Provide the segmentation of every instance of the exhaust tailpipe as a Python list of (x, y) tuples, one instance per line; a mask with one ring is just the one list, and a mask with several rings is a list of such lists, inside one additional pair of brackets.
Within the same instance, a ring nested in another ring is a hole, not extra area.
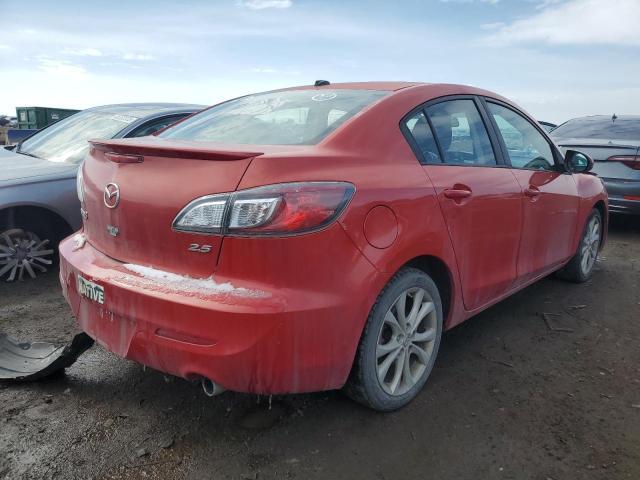
[(223, 393), (226, 389), (211, 380), (206, 378), (201, 378), (201, 385), (204, 392), (208, 397), (213, 397)]

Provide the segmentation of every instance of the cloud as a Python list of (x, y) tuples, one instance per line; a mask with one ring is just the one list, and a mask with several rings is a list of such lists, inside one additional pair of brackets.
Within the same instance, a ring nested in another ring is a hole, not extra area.
[(500, 0), (439, 0), (440, 2), (445, 3), (474, 3), (476, 2), (481, 3), (485, 3), (489, 4), (494, 5), (500, 2)]
[(64, 60), (59, 60), (43, 56), (37, 57), (38, 69), (50, 75), (65, 77), (71, 77), (75, 78), (87, 76), (87, 72), (83, 67)]
[(65, 48), (61, 53), (78, 56), (84, 56), (99, 57), (103, 55), (102, 51), (95, 48)]
[(254, 10), (259, 10), (271, 8), (280, 9), (284, 9), (289, 8), (293, 5), (292, 0), (241, 0), (236, 3), (241, 6)]
[(540, 10), (545, 8), (550, 5), (557, 4), (562, 2), (566, 0), (537, 0), (540, 2), (536, 5), (536, 9)]
[[(548, 88), (543, 91), (539, 89), (527, 90), (520, 90), (516, 88), (502, 93), (528, 109), (536, 118), (559, 123), (575, 117), (600, 114), (609, 116), (615, 112), (619, 114), (635, 114), (640, 107), (640, 87), (632, 86), (613, 88), (609, 85), (604, 85), (600, 87), (573, 90), (565, 88)], [(584, 98), (590, 99), (587, 103)]]
[(125, 60), (129, 60), (146, 61), (154, 60), (155, 58), (154, 56), (150, 54), (130, 53), (126, 53), (121, 57)]
[(625, 46), (640, 46), (640, 30), (637, 23), (640, 18), (640, 2), (636, 0), (572, 0), (561, 2), (554, 0), (547, 0), (541, 9), (530, 17), (517, 20), (500, 28), (495, 32), (485, 38), (486, 42), (493, 45), (507, 45), (516, 43), (537, 42), (552, 44), (579, 45), (601, 44)]
[(276, 73), (279, 71), (278, 70), (271, 67), (256, 67), (251, 69), (251, 72), (256, 73), (262, 73), (271, 74)]
[[(480, 0), (414, 1), (411, 8), (362, 8), (363, 2), (333, 2), (287, 1), (278, 8), (255, 0), (228, 0), (219, 2), (193, 2), (188, 8), (176, 9), (151, 8), (140, 2), (123, 2), (116, 11), (108, 3), (92, 2), (90, 11), (81, 11), (74, 2), (45, 2), (31, 12), (26, 22), (18, 2), (8, 3), (9, 11), (3, 10), (4, 28), (0, 43), (10, 47), (1, 51), (3, 81), (11, 86), (11, 95), (0, 95), (0, 113), (10, 112), (16, 105), (37, 103), (76, 107), (132, 101), (185, 101), (206, 104), (252, 92), (311, 82), (317, 78), (327, 78), (333, 82), (378, 79), (384, 71), (394, 79), (473, 84), (519, 99), (540, 118), (559, 121), (581, 113), (640, 110), (640, 66), (638, 48), (557, 48), (554, 39), (514, 39), (518, 29), (508, 30), (521, 20), (525, 31), (534, 17), (572, 5), (575, 0), (503, 0), (494, 5)], [(633, 38), (637, 27), (629, 28), (629, 22), (581, 26), (582, 16), (571, 13), (555, 14), (555, 28), (560, 31), (578, 27), (597, 37), (609, 35), (609, 30), (619, 30), (624, 37)], [(608, 0), (607, 7), (621, 17), (640, 18), (624, 9), (625, 0)], [(425, 45), (430, 62), (414, 62), (416, 37)], [(513, 47), (491, 49), (477, 40), (501, 35), (499, 42)], [(101, 56), (87, 55), (89, 47), (102, 52)], [(615, 79), (610, 75), (612, 63), (616, 65)], [(39, 63), (39, 54), (48, 57)]]
[(255, 67), (250, 69), (251, 73), (268, 74), (275, 74), (288, 75), (286, 76), (293, 75), (300, 75), (299, 71), (291, 69), (286, 69), (284, 70), (268, 66), (262, 67)]
[(505, 22), (492, 22), (494, 23), (490, 23), (482, 24), (480, 27), (481, 29), (486, 30), (495, 30), (505, 26)]

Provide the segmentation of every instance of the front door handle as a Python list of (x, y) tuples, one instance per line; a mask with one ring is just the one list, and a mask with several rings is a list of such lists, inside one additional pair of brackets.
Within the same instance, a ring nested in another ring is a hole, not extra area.
[(539, 189), (534, 186), (530, 186), (524, 190), (524, 194), (528, 197), (533, 198), (531, 199), (538, 197), (541, 193)]

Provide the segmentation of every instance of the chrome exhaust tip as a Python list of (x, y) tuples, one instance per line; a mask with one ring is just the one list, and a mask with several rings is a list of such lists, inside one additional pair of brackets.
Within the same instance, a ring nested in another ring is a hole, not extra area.
[(201, 378), (201, 384), (202, 388), (206, 396), (213, 397), (219, 395), (225, 391), (226, 389), (211, 380), (206, 378)]

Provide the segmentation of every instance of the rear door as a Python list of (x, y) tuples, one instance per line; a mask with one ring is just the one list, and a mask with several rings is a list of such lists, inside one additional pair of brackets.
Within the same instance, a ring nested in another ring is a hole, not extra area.
[(518, 259), (518, 275), (522, 282), (532, 279), (555, 265), (559, 264), (573, 255), (573, 238), (576, 228), (579, 200), (576, 183), (572, 175), (563, 171), (556, 150), (546, 136), (541, 133), (539, 127), (511, 107), (493, 100), (486, 99), (485, 105), (499, 135), (501, 146), (522, 189), (523, 227)]
[(521, 189), (511, 171), (500, 162), (486, 128), (487, 119), (482, 116), (478, 101), (474, 97), (456, 97), (426, 103), (424, 107), (407, 116), (403, 129), (411, 140), (413, 149), (420, 156), (425, 171), (434, 185), (454, 249), (460, 274), (465, 307), (469, 310), (478, 308), (506, 293), (514, 283), (517, 273), (517, 257), (522, 224)]

